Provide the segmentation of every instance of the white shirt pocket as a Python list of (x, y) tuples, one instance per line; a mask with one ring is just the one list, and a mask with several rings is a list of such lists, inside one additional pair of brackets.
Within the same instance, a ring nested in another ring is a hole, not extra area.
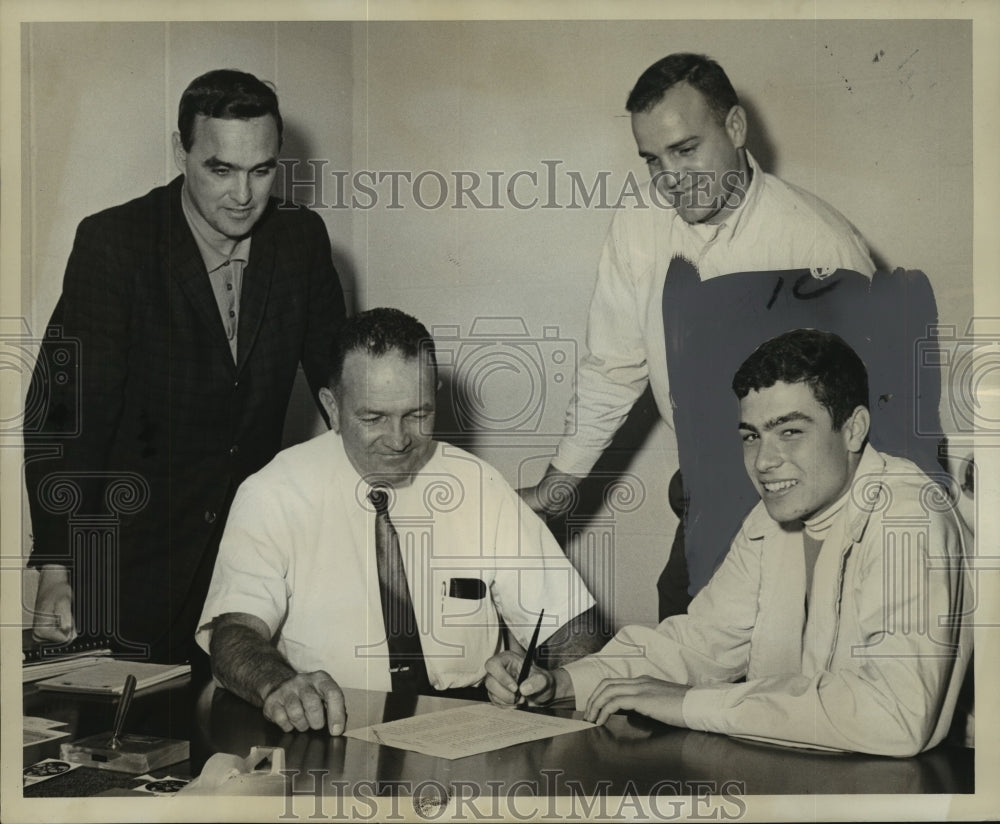
[(498, 616), (491, 597), (489, 585), (476, 570), (439, 570), (432, 574), (434, 595), (431, 599), (432, 619), (429, 636), (423, 639), (424, 653), (430, 679), (437, 689), (473, 685), (485, 675), (485, 661), (498, 651), (500, 637)]

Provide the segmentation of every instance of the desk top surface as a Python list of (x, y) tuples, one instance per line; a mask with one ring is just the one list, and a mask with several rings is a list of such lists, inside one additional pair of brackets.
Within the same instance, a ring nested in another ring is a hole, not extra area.
[[(946, 744), (913, 758), (901, 759), (794, 749), (671, 727), (639, 716), (615, 715), (606, 725), (455, 760), (448, 760), (318, 731), (286, 733), (263, 718), (261, 711), (209, 682), (185, 678), (136, 695), (127, 725), (129, 731), (190, 740), (191, 760), (163, 771), (196, 776), (212, 753), (223, 752), (245, 757), (253, 746), (282, 747), (287, 769), (300, 771), (289, 779), (296, 790), (312, 788), (312, 776), (318, 774), (329, 792), (348, 793), (362, 781), (367, 791), (381, 794), (428, 781), (455, 789), (461, 785), (499, 793), (518, 787), (523, 793), (543, 796), (603, 793), (610, 795), (689, 795), (696, 792), (727, 795), (780, 795), (878, 793), (974, 793), (974, 751)], [(25, 688), (24, 713), (64, 721), (75, 739), (110, 729), (115, 705), (111, 699), (41, 692), (29, 685)], [(347, 689), (348, 730), (467, 703), (441, 697), (411, 696)], [(69, 774), (29, 788), (39, 795), (73, 795)], [(58, 741), (24, 748), (24, 765), (58, 755)], [(573, 715), (569, 709), (548, 712)]]

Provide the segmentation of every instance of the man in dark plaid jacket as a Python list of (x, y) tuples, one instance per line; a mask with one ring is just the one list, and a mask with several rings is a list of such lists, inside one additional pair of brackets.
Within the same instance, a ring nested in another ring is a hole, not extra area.
[(62, 294), (50, 320), (30, 388), (25, 428), (26, 479), (32, 521), (33, 547), (29, 565), (40, 569), (34, 621), (35, 639), (62, 642), (78, 634), (109, 639), (123, 654), (163, 661), (185, 660), (194, 652), (193, 636), (232, 497), (241, 481), (269, 461), (279, 449), (285, 413), (300, 362), (315, 395), (345, 307), (324, 224), (317, 214), (270, 198), (283, 132), (275, 91), (254, 76), (233, 70), (216, 70), (194, 80), (182, 95), (172, 149), (182, 176), (140, 198), (83, 219), (66, 268)]

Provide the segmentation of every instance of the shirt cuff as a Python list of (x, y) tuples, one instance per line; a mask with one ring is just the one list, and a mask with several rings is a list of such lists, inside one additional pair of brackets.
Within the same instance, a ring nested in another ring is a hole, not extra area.
[(280, 624), (280, 617), (276, 615), (270, 602), (248, 595), (232, 592), (207, 600), (200, 617), (194, 636), (196, 643), (208, 654), (214, 627), (214, 621), (221, 615), (232, 613), (248, 614), (260, 619), (267, 625), (271, 638), (273, 638)]
[(729, 732), (725, 725), (721, 723), (720, 714), (720, 709), (726, 702), (724, 694), (732, 689), (732, 684), (718, 687), (694, 687), (688, 690), (683, 699), (682, 712), (685, 726), (691, 729), (704, 731), (719, 732)]
[(582, 478), (588, 476), (592, 469), (601, 455), (603, 450), (596, 450), (578, 446), (564, 440), (559, 443), (556, 456), (551, 460), (552, 466), (559, 471)]
[(563, 667), (569, 675), (572, 683), (577, 710), (582, 711), (586, 708), (587, 703), (601, 681), (608, 675), (598, 659), (592, 655), (564, 665)]
[(194, 636), (197, 644), (206, 654), (209, 654), (211, 640), (213, 629), (213, 622), (210, 621), (197, 628)]

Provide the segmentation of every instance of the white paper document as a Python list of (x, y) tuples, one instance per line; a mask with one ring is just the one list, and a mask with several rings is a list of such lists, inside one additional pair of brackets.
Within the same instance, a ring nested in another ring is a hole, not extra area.
[(593, 724), (577, 720), (549, 716), (485, 704), (435, 712), (347, 731), (346, 736), (448, 759), (455, 759), (500, 749), (512, 745), (592, 728)]

